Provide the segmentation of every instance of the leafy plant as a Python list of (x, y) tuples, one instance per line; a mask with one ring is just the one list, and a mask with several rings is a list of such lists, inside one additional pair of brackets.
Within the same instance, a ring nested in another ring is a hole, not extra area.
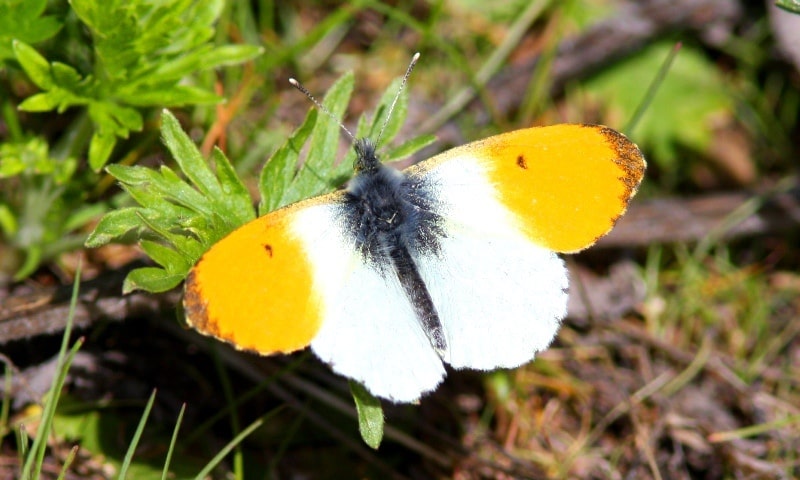
[(50, 38), (62, 28), (62, 22), (54, 16), (42, 16), (48, 0), (1, 0), (0, 5), (0, 62), (14, 58), (12, 43), (15, 39), (28, 43), (36, 43)]
[[(78, 32), (64, 31), (72, 36), (43, 55), (31, 44), (52, 38), (64, 23), (53, 15), (43, 15), (47, 2), (43, 0), (22, 1), (0, 0), (0, 60), (6, 64), (9, 80), (18, 79), (19, 73), (12, 61), (16, 61), (40, 91), (25, 98), (17, 107), (21, 111), (62, 113), (73, 106), (81, 109), (54, 135), (32, 135), (25, 121), (36, 117), (20, 117), (10, 96), (2, 102), (3, 119), (8, 127), (9, 137), (0, 147), (0, 230), (10, 249), (4, 256), (3, 272), (13, 272), (16, 280), (29, 276), (40, 263), (80, 246), (86, 234), (74, 232), (107, 211), (103, 202), (91, 203), (88, 192), (95, 191), (99, 177), (96, 173), (108, 162), (119, 140), (144, 129), (144, 114), (153, 107), (208, 104), (222, 99), (208, 88), (192, 84), (188, 79), (198, 72), (245, 61), (258, 55), (262, 49), (249, 45), (214, 45), (215, 25), (225, 3), (220, 0), (115, 1), (73, 0), (69, 6), (89, 35), (88, 60), (79, 67), (48, 59), (45, 55), (64, 58), (67, 44), (87, 41)], [(88, 155), (89, 171), (78, 160)]]
[(57, 159), (50, 155), (48, 145), (42, 137), (35, 137), (19, 142), (0, 144), (0, 181), (5, 186), (0, 193), (0, 230), (13, 250), (7, 255), (14, 258), (9, 262), (14, 263), (15, 279), (19, 280), (31, 274), (39, 264), (67, 251), (80, 247), (86, 235), (70, 233), (103, 213), (106, 208), (101, 204), (87, 204), (83, 202), (84, 185), (80, 177), (75, 175), (77, 163), (75, 158)]
[(216, 103), (221, 99), (210, 90), (181, 83), (184, 78), (199, 71), (242, 62), (260, 54), (257, 46), (233, 45), (217, 47), (211, 43), (214, 33), (213, 25), (220, 13), (224, 3), (220, 0), (151, 2), (147, 0), (102, 2), (98, 0), (73, 0), (70, 6), (92, 35), (94, 59), (93, 72), (84, 75), (71, 66), (56, 61), (50, 62), (21, 40), (13, 42), (14, 56), (34, 83), (44, 91), (27, 99), (19, 106), (20, 110), (39, 112), (55, 110), (62, 112), (72, 106), (85, 106), (95, 128), (89, 147), (89, 165), (97, 171), (107, 162), (119, 138), (127, 138), (130, 131), (142, 130), (143, 118), (138, 108)]

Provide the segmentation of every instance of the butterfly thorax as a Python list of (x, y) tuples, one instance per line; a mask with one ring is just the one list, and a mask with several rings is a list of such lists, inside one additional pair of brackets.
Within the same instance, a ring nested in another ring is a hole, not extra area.
[(356, 175), (351, 181), (347, 191), (347, 217), (344, 222), (347, 236), (351, 237), (359, 251), (367, 262), (373, 264), (384, 264), (396, 244), (414, 250), (418, 249), (420, 232), (428, 232), (427, 237), (435, 238), (431, 231), (436, 228), (436, 219), (430, 211), (429, 201), (419, 191), (419, 185), (402, 173), (380, 163), (373, 144), (369, 140), (361, 139), (355, 142), (357, 157), (355, 164)]

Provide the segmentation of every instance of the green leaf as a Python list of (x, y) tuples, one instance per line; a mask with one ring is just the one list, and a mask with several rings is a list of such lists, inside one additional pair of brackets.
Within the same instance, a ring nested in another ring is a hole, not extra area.
[(106, 164), (117, 142), (117, 138), (111, 134), (101, 134), (100, 132), (96, 132), (92, 137), (89, 150), (89, 164), (92, 169), (97, 172)]
[(261, 55), (264, 51), (263, 47), (252, 45), (227, 45), (216, 48), (205, 56), (203, 68), (208, 69), (216, 68), (220, 66), (227, 66), (240, 64)]
[(8, 204), (0, 203), (0, 229), (6, 237), (12, 237), (18, 230), (18, 226), (16, 217)]
[[(185, 79), (195, 73), (248, 60), (261, 52), (260, 47), (245, 45), (215, 45), (215, 24), (223, 10), (224, 2), (217, 0), (167, 0), (160, 2), (137, 0), (129, 2), (99, 2), (95, 0), (71, 0), (70, 5), (91, 36), (94, 64), (84, 68), (93, 74), (84, 76), (78, 68), (60, 62), (50, 62), (23, 41), (16, 41), (9, 47), (31, 80), (44, 91), (23, 101), (19, 108), (29, 111), (63, 111), (74, 106), (87, 107), (95, 130), (90, 142), (88, 157), (91, 168), (97, 171), (107, 163), (119, 138), (127, 138), (131, 131), (140, 131), (143, 127), (141, 108), (218, 103), (222, 98), (208, 89), (186, 84)], [(5, 44), (3, 35), (14, 30), (2, 27), (6, 24), (24, 24), (42, 13), (42, 0), (32, 0), (28, 2), (0, 3), (0, 57)], [(49, 29), (47, 21), (38, 25), (39, 37)]]
[(43, 89), (48, 89), (54, 86), (52, 75), (50, 70), (50, 66), (46, 59), (42, 56), (33, 48), (21, 41), (13, 41), (13, 48), (16, 58), (26, 73), (36, 85)]
[(436, 135), (424, 135), (412, 139), (390, 150), (386, 155), (385, 161), (398, 161), (408, 157), (411, 155), (433, 143), (437, 140)]
[[(214, 171), (171, 113), (164, 110), (161, 127), (163, 140), (187, 179), (183, 180), (176, 172), (163, 165), (158, 171), (147, 167), (109, 165), (107, 170), (140, 206), (116, 214), (108, 212), (87, 240), (88, 245), (97, 246), (128, 235), (138, 239), (146, 253), (164, 268), (137, 269), (125, 282), (126, 292), (135, 289), (162, 291), (175, 287), (185, 276), (191, 267), (210, 246), (237, 227), (255, 218), (252, 200), (247, 189), (221, 150), (213, 150)], [(343, 181), (341, 172), (351, 172), (351, 164), (334, 167), (341, 132), (337, 123), (311, 110), (303, 123), (265, 165), (260, 177), (259, 188), (262, 193), (260, 211), (264, 212), (333, 187), (337, 181)], [(335, 83), (326, 97), (325, 104), (335, 115), (343, 115), (353, 84), (353, 75), (348, 73)], [(423, 138), (399, 147), (399, 154), (410, 154), (415, 148), (428, 143), (431, 138)], [(297, 170), (300, 152), (310, 138), (312, 145), (303, 168)], [(395, 113), (402, 114), (406, 111), (401, 100)], [(387, 127), (387, 133), (393, 136), (397, 129)]]
[(123, 283), (123, 294), (127, 294), (137, 290), (142, 290), (154, 293), (158, 293), (168, 291), (176, 287), (183, 281), (185, 274), (176, 274), (168, 273), (165, 269), (154, 267), (142, 267), (134, 270), (130, 272)]
[(362, 438), (367, 445), (374, 449), (379, 447), (383, 437), (385, 420), (380, 400), (372, 395), (359, 383), (354, 381), (349, 382), (351, 392), (356, 406), (358, 416), (359, 430)]
[(134, 165), (130, 166), (126, 165), (118, 165), (110, 165), (105, 169), (108, 173), (121, 182), (128, 185), (144, 185), (154, 182), (158, 175), (158, 171), (151, 168)]
[(37, 243), (28, 246), (25, 251), (25, 259), (22, 265), (13, 276), (14, 281), (19, 281), (27, 277), (33, 273), (42, 261), (42, 249), (41, 244)]
[(130, 207), (111, 211), (105, 214), (98, 223), (85, 242), (86, 248), (97, 248), (109, 243), (113, 240), (121, 237), (140, 226), (139, 213), (139, 208), (135, 207)]
[(272, 156), (267, 162), (261, 172), (259, 180), (259, 190), (261, 197), (261, 201), (259, 205), (259, 211), (261, 215), (265, 214), (298, 199), (287, 198), (286, 191), (294, 177), (299, 163), (301, 149), (311, 134), (317, 122), (318, 114), (316, 109), (312, 108), (307, 115), (303, 123), (290, 136), (287, 140)]
[(354, 78), (351, 71), (344, 75), (333, 84), (326, 95), (323, 104), (331, 113), (332, 117), (324, 116), (320, 117), (315, 125), (311, 139), (308, 155), (302, 169), (298, 173), (288, 188), (287, 195), (292, 201), (310, 197), (331, 190), (336, 186), (332, 183), (333, 177), (322, 172), (330, 172), (336, 160), (341, 129), (338, 123), (346, 110), (353, 87)]
[(142, 240), (140, 245), (144, 252), (154, 261), (164, 268), (166, 271), (171, 273), (188, 271), (191, 266), (182, 255), (178, 254), (174, 249), (152, 241)]
[(11, 2), (7, 0), (0, 2), (0, 61), (7, 58), (14, 58), (13, 41), (19, 40), (29, 44), (38, 43), (55, 35), (62, 26), (61, 22), (54, 16), (41, 16), (47, 4), (47, 0), (23, 0)]
[(145, 107), (153, 105), (157, 105), (165, 107), (171, 107), (189, 105), (195, 105), (216, 104), (223, 100), (223, 98), (205, 89), (186, 85), (162, 86), (155, 86), (149, 90), (139, 90), (129, 93), (122, 91), (119, 93), (118, 98), (132, 105)]
[(232, 165), (223, 152), (216, 147), (212, 152), (212, 158), (214, 161), (218, 178), (223, 192), (220, 196), (216, 198), (216, 203), (222, 205), (225, 211), (231, 213), (231, 218), (234, 222), (233, 227), (239, 226), (256, 218), (256, 214), (250, 194), (243, 182), (241, 181)]
[[(394, 101), (398, 94), (402, 79), (395, 79), (383, 94), (379, 102), (372, 120), (372, 124), (368, 136), (380, 142), (377, 147), (381, 147), (396, 136), (396, 135), (404, 125), (407, 113), (408, 94), (405, 90), (401, 92), (396, 104), (394, 110), (388, 118), (387, 116), (391, 105)], [(384, 128), (382, 137), (378, 140), (377, 136)]]
[(163, 141), (184, 173), (194, 185), (196, 185), (205, 196), (211, 197), (223, 194), (220, 185), (195, 145), (183, 130), (175, 117), (167, 109), (162, 112), (162, 137)]
[(70, 66), (60, 62), (54, 62), (50, 64), (50, 75), (51, 73), (53, 83), (69, 90), (78, 89), (82, 88), (85, 84), (86, 80), (82, 78), (78, 71)]
[(775, 3), (777, 6), (783, 9), (796, 14), (800, 14), (800, 1), (796, 0), (776, 0)]
[(64, 96), (63, 92), (48, 92), (33, 95), (24, 100), (18, 107), (20, 111), (37, 112), (44, 112), (56, 109), (63, 103)]

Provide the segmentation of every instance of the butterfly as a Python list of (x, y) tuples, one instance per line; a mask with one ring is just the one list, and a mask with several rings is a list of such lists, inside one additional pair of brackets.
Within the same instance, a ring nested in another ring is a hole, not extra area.
[(382, 164), (370, 139), (354, 139), (355, 175), (345, 189), (293, 203), (245, 224), (211, 247), (192, 268), (184, 287), (184, 307), (189, 325), (202, 333), (230, 343), (238, 349), (266, 355), (293, 352), (308, 347), (336, 372), (361, 383), (374, 395), (395, 402), (414, 402), (443, 382), (446, 368), (488, 370), (521, 366), (550, 345), (566, 312), (568, 273), (558, 253), (573, 253), (588, 247), (610, 231), (636, 193), (647, 166), (639, 148), (619, 132), (599, 125), (564, 124), (511, 131), (457, 147), (401, 171)]

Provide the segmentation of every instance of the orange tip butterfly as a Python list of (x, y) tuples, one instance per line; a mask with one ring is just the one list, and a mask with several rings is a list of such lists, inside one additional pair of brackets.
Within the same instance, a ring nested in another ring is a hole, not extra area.
[[(550, 345), (566, 312), (568, 279), (564, 263), (557, 254), (584, 250), (610, 231), (626, 210), (642, 179), (647, 165), (638, 147), (617, 131), (598, 125), (566, 124), (517, 130), (456, 147), (400, 172), (380, 163), (372, 140), (355, 139), (355, 176), (343, 190), (294, 203), (263, 216), (235, 230), (208, 250), (192, 269), (186, 281), (184, 303), (188, 323), (202, 333), (227, 342), (239, 349), (263, 354), (288, 353), (308, 347), (338, 373), (362, 383), (372, 394), (396, 402), (413, 402), (442, 383), (446, 363), (457, 369), (488, 370), (521, 366)], [(404, 83), (420, 54), (416, 54), (406, 74)], [(294, 80), (295, 86), (313, 97)]]

